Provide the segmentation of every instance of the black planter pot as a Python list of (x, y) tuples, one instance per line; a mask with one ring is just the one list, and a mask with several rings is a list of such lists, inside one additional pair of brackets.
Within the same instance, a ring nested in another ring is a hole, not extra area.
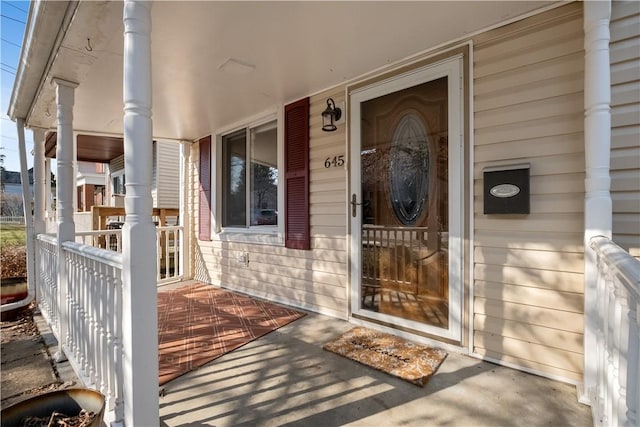
[(69, 416), (75, 416), (79, 414), (82, 409), (97, 414), (89, 427), (98, 427), (101, 425), (105, 409), (105, 400), (103, 395), (96, 391), (88, 389), (65, 389), (51, 392), (36, 396), (11, 406), (1, 411), (0, 418), (2, 427), (18, 427), (23, 425), (23, 420), (27, 417), (50, 417), (53, 412), (59, 412)]

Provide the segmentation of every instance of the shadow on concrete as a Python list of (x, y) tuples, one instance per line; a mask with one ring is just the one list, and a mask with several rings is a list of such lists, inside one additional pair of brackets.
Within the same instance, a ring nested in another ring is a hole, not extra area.
[(353, 326), (345, 322), (319, 315), (310, 315), (274, 332), (166, 385), (166, 395), (160, 399), (161, 426), (310, 426), (371, 425), (378, 426), (401, 425), (531, 425), (584, 426), (592, 424), (589, 408), (578, 403), (574, 387), (456, 354), (450, 354), (428, 384), (422, 388), (322, 350), (322, 344)]

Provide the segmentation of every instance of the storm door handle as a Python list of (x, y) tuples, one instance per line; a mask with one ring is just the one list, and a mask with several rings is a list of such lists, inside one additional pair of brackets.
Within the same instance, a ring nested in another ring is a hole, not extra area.
[(354, 194), (353, 193), (351, 202), (352, 208), (352, 217), (354, 217), (355, 218), (357, 214), (357, 206), (360, 205), (366, 204), (366, 202), (364, 203), (358, 203), (357, 200), (356, 194)]

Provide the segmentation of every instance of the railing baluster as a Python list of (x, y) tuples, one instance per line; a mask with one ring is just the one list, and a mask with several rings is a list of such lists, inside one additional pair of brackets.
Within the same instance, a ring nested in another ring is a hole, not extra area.
[[(69, 321), (67, 332), (68, 337), (66, 341), (69, 347), (69, 353), (71, 353), (74, 360), (77, 360), (76, 348), (77, 347), (76, 326), (77, 323), (76, 318), (77, 314), (75, 305), (77, 289), (74, 285), (78, 280), (74, 280), (74, 276), (76, 273), (73, 262), (72, 253), (64, 252), (58, 256), (64, 256), (67, 260), (69, 285), (69, 290), (67, 293), (67, 314)], [(65, 319), (61, 319), (62, 323)]]
[(96, 248), (73, 242), (64, 242), (62, 255), (66, 260), (70, 280), (68, 301), (64, 302), (69, 308), (68, 328), (69, 334), (67, 354), (76, 372), (83, 378), (83, 382), (98, 390), (105, 395), (107, 402), (107, 410), (115, 410), (116, 421), (123, 419), (122, 403), (118, 406), (118, 402), (122, 402), (122, 372), (121, 348), (119, 344), (120, 322), (122, 313), (120, 293), (121, 291), (122, 255), (111, 251)]
[[(157, 259), (157, 268), (156, 281), (159, 282), (161, 281), (162, 277), (161, 271), (162, 267), (161, 260), (162, 255), (162, 251), (160, 249), (156, 251)], [(158, 227), (157, 232), (157, 241), (160, 242), (162, 237), (162, 232)]]
[[(182, 226), (164, 226), (162, 227), (157, 227), (157, 279), (158, 283), (167, 283), (180, 280), (183, 276), (183, 267), (180, 263), (181, 255), (180, 250), (182, 244), (183, 234), (184, 231)], [(173, 269), (171, 268), (173, 262)]]
[(115, 404), (114, 409), (117, 419), (124, 419), (123, 382), (123, 376), (124, 374), (122, 362), (122, 350), (121, 346), (122, 326), (119, 320), (122, 319), (122, 287), (121, 274), (116, 278), (114, 278), (114, 294), (113, 305), (115, 308), (115, 315), (113, 316), (115, 325), (114, 350), (113, 355), (116, 375), (115, 378)]
[(177, 240), (174, 251), (174, 260), (176, 267), (175, 266), (176, 278), (184, 276), (183, 253), (183, 230), (179, 229), (177, 232)]
[(629, 416), (629, 421), (628, 425), (631, 426), (640, 424), (640, 298), (635, 301), (635, 310), (630, 315), (634, 314), (635, 316), (631, 317), (633, 326), (632, 330), (634, 331), (631, 335), (632, 348), (634, 348), (632, 362), (635, 361), (635, 363), (631, 363), (635, 372), (633, 372), (629, 382), (632, 386), (634, 391), (629, 404), (629, 411), (632, 415)]
[(105, 325), (106, 317), (104, 311), (106, 300), (104, 291), (105, 287), (105, 276), (104, 271), (106, 267), (103, 263), (97, 263), (95, 272), (96, 282), (96, 287), (95, 291), (96, 297), (96, 315), (97, 319), (96, 340), (97, 344), (96, 351), (96, 361), (97, 377), (96, 386), (99, 391), (104, 395), (106, 391), (106, 384), (105, 380), (106, 374), (106, 365), (105, 357), (106, 353), (105, 338)]
[(640, 302), (640, 262), (605, 237), (598, 236), (591, 239), (591, 246), (597, 254), (598, 277), (596, 282), (598, 303), (597, 314), (602, 323), (595, 331), (598, 342), (596, 390), (593, 396), (596, 400), (592, 405), (593, 414), (597, 424), (605, 425), (636, 426), (638, 422), (638, 411), (640, 407), (639, 385), (640, 381), (640, 318), (637, 313)]
[(622, 420), (626, 417), (627, 407), (627, 367), (627, 359), (629, 351), (629, 320), (628, 315), (629, 311), (629, 307), (627, 303), (627, 296), (626, 289), (618, 287), (615, 292), (617, 304), (616, 305), (619, 309), (619, 314), (620, 318), (616, 321), (619, 325), (616, 332), (616, 345), (618, 349), (618, 361), (617, 359), (618, 372), (616, 395), (617, 399), (614, 403), (614, 410), (616, 413), (616, 420)]
[(116, 373), (115, 358), (115, 333), (116, 311), (114, 303), (115, 299), (114, 294), (116, 290), (110, 275), (108, 275), (104, 283), (106, 304), (105, 303), (106, 328), (107, 376), (108, 374), (106, 398), (108, 410), (113, 410), (115, 406), (115, 397), (116, 393), (115, 384)]
[(168, 254), (168, 249), (167, 245), (168, 239), (168, 235), (169, 231), (161, 232), (160, 246), (159, 248), (161, 253), (161, 257), (163, 257), (164, 261), (164, 268), (163, 279), (167, 279), (169, 275), (169, 266), (167, 254)]
[(91, 349), (90, 358), (91, 363), (90, 370), (90, 377), (97, 390), (99, 387), (99, 375), (98, 371), (99, 363), (98, 318), (97, 302), (98, 298), (97, 291), (98, 269), (98, 262), (93, 261), (89, 276), (91, 284), (89, 294), (89, 309)]
[(86, 287), (87, 285), (85, 280), (86, 268), (86, 263), (81, 263), (78, 254), (73, 256), (77, 260), (78, 280), (75, 285), (78, 290), (78, 297), (77, 301), (78, 305), (78, 322), (77, 327), (79, 340), (78, 341), (78, 358), (82, 372), (86, 376), (88, 376), (86, 354), (88, 349), (87, 330), (86, 325), (87, 321), (86, 304)]
[(612, 403), (613, 399), (612, 392), (614, 388), (613, 384), (615, 371), (614, 364), (614, 349), (612, 335), (613, 337), (615, 325), (612, 320), (615, 312), (613, 292), (613, 285), (607, 276), (607, 291), (606, 300), (607, 302), (605, 315), (606, 327), (605, 339), (606, 357), (605, 400), (606, 405), (605, 412), (607, 422), (611, 423), (613, 411), (612, 408)]

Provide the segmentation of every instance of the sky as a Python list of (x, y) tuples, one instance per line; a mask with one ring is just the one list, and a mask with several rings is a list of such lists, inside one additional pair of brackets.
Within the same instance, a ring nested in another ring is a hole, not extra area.
[[(1, 42), (0, 49), (1, 69), (0, 78), (1, 92), (0, 115), (0, 130), (1, 134), (0, 147), (0, 154), (5, 154), (4, 165), (5, 169), (11, 171), (20, 171), (17, 131), (16, 123), (10, 120), (7, 115), (10, 100), (14, 81), (20, 55), (20, 48), (22, 44), (29, 7), (29, 1), (10, 1), (0, 0), (0, 28)], [(25, 135), (27, 158), (27, 162), (29, 169), (33, 164), (33, 157), (31, 153), (33, 146), (33, 139), (31, 130), (25, 129)]]

